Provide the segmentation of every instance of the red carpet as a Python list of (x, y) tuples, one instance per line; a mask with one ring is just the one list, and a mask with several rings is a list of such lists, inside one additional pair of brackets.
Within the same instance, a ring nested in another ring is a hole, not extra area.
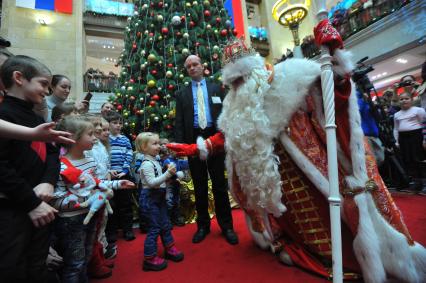
[[(288, 267), (279, 263), (276, 257), (267, 251), (263, 251), (256, 247), (252, 241), (245, 225), (243, 214), (239, 209), (233, 211), (235, 229), (239, 237), (240, 243), (235, 246), (229, 245), (222, 236), (215, 220), (212, 223), (211, 232), (201, 244), (192, 244), (191, 240), (196, 228), (195, 223), (181, 228), (174, 228), (173, 232), (177, 245), (185, 254), (185, 261), (178, 263), (170, 262), (166, 270), (158, 272), (144, 272), (141, 268), (144, 235), (137, 233), (137, 239), (131, 242), (119, 241), (119, 254), (115, 261), (116, 265), (112, 277), (101, 281), (104, 282), (134, 283), (138, 282), (149, 283), (169, 282), (174, 283), (190, 283), (194, 282), (208, 283), (213, 282), (218, 283), (233, 282), (255, 283), (292, 282), (330, 282), (314, 275), (309, 274), (296, 267)], [(426, 247), (426, 197), (422, 196), (402, 194), (393, 194), (395, 200), (403, 213), (405, 221), (414, 239)], [(93, 283), (99, 280), (92, 280)]]

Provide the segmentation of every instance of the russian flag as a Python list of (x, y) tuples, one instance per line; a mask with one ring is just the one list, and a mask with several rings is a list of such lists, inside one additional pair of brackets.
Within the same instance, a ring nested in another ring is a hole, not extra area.
[(244, 35), (244, 21), (241, 0), (227, 0), (224, 2), (224, 6), (231, 18), (233, 23), (234, 28), (237, 30), (237, 37), (245, 36)]
[(48, 10), (57, 12), (62, 13), (72, 14), (72, 0), (16, 0), (16, 6), (18, 7), (34, 9)]

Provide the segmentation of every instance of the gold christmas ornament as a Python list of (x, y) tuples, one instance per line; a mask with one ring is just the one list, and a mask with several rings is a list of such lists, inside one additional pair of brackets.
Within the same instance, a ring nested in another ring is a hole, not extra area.
[(148, 61), (152, 63), (156, 61), (157, 59), (157, 57), (153, 54), (149, 54), (148, 57)]
[(148, 86), (148, 87), (152, 88), (156, 86), (156, 81), (154, 80), (150, 80), (150, 82), (149, 80), (147, 84)]

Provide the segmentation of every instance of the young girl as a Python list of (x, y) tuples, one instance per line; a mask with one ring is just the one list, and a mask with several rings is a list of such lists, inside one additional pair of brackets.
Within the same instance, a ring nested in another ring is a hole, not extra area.
[[(107, 210), (104, 209), (103, 212), (99, 213), (96, 223), (96, 235), (91, 259), (88, 266), (88, 273), (91, 278), (98, 278), (98, 279), (110, 277), (113, 274), (111, 269), (114, 265), (113, 259), (105, 259), (104, 255), (107, 245), (105, 234), (105, 229), (108, 217)], [(108, 151), (101, 140), (105, 140), (105, 134), (108, 141), (109, 137), (109, 125), (107, 121), (104, 122), (107, 124), (106, 129), (102, 125), (103, 118), (98, 115), (87, 114), (83, 116), (90, 122), (91, 122), (94, 128), (94, 134), (97, 139), (92, 149), (85, 152), (86, 157), (91, 157), (95, 160), (98, 178), (102, 180), (110, 180), (109, 169), (110, 171), (110, 160)]]
[(166, 180), (172, 177), (177, 172), (175, 167), (172, 163), (164, 174), (160, 164), (155, 158), (159, 154), (160, 148), (159, 137), (157, 134), (146, 132), (138, 135), (135, 142), (137, 151), (144, 154), (144, 158), (141, 168), (141, 179), (144, 190), (148, 190), (144, 199), (143, 208), (149, 218), (148, 231), (144, 244), (144, 253), (143, 270), (148, 271), (159, 271), (167, 268), (167, 262), (162, 258), (157, 255), (157, 239), (159, 235), (165, 248), (165, 258), (176, 262), (183, 260), (184, 256), (175, 246), (173, 237), (171, 233), (171, 225), (168, 218), (166, 198)]
[(92, 124), (94, 128), (94, 134), (97, 139), (92, 149), (92, 150), (86, 152), (86, 155), (94, 158), (96, 162), (97, 172), (99, 179), (104, 180), (110, 180), (110, 158), (108, 149), (109, 145), (109, 123), (104, 119), (99, 116), (95, 115), (84, 115)]
[(409, 174), (415, 178), (421, 178), (421, 169), (418, 162), (423, 160), (423, 154), (424, 154), (422, 145), (423, 141), (422, 130), (422, 123), (426, 118), (426, 114), (423, 108), (412, 106), (412, 97), (407, 93), (402, 93), (399, 98), (400, 102), (401, 110), (394, 114), (394, 136), (396, 141), (396, 145), (400, 148), (405, 169)]
[[(87, 263), (90, 258), (95, 235), (95, 217), (86, 225), (82, 224), (90, 209), (75, 206), (75, 202), (65, 202), (65, 199), (71, 195), (77, 196), (79, 204), (85, 201), (91, 196), (86, 194), (79, 194), (73, 189), (75, 184), (69, 183), (62, 176), (67, 169), (73, 169), (80, 170), (84, 173), (89, 173), (96, 178), (96, 164), (93, 158), (86, 158), (83, 151), (91, 150), (96, 141), (93, 125), (88, 121), (82, 117), (76, 116), (68, 116), (62, 120), (58, 126), (59, 129), (70, 132), (75, 143), (71, 145), (65, 145), (67, 148), (67, 152), (61, 159), (61, 172), (55, 190), (56, 199), (53, 204), (58, 211), (58, 216), (55, 226), (55, 232), (57, 239), (57, 249), (63, 257), (64, 261), (64, 265), (61, 276), (61, 282), (78, 282), (83, 283), (88, 282), (87, 275)], [(117, 182), (105, 181), (100, 182), (114, 188), (129, 188), (135, 185), (129, 181), (121, 180)]]

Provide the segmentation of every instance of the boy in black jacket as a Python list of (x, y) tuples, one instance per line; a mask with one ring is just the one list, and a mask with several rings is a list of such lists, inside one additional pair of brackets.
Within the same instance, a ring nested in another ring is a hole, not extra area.
[[(53, 195), (53, 190), (58, 178), (60, 166), (58, 157), (60, 152), (52, 145), (41, 142), (22, 141), (1, 138), (0, 144), (0, 282), (46, 282), (46, 261), (49, 245), (49, 222), (53, 221), (56, 210), (47, 203)], [(48, 90), (51, 78), (51, 74), (48, 68), (36, 60), (26, 56), (16, 56), (8, 59), (0, 69), (1, 79), (8, 92), (0, 106), (0, 119), (28, 127), (35, 127), (43, 123), (43, 120), (32, 111), (34, 104), (41, 103)]]

